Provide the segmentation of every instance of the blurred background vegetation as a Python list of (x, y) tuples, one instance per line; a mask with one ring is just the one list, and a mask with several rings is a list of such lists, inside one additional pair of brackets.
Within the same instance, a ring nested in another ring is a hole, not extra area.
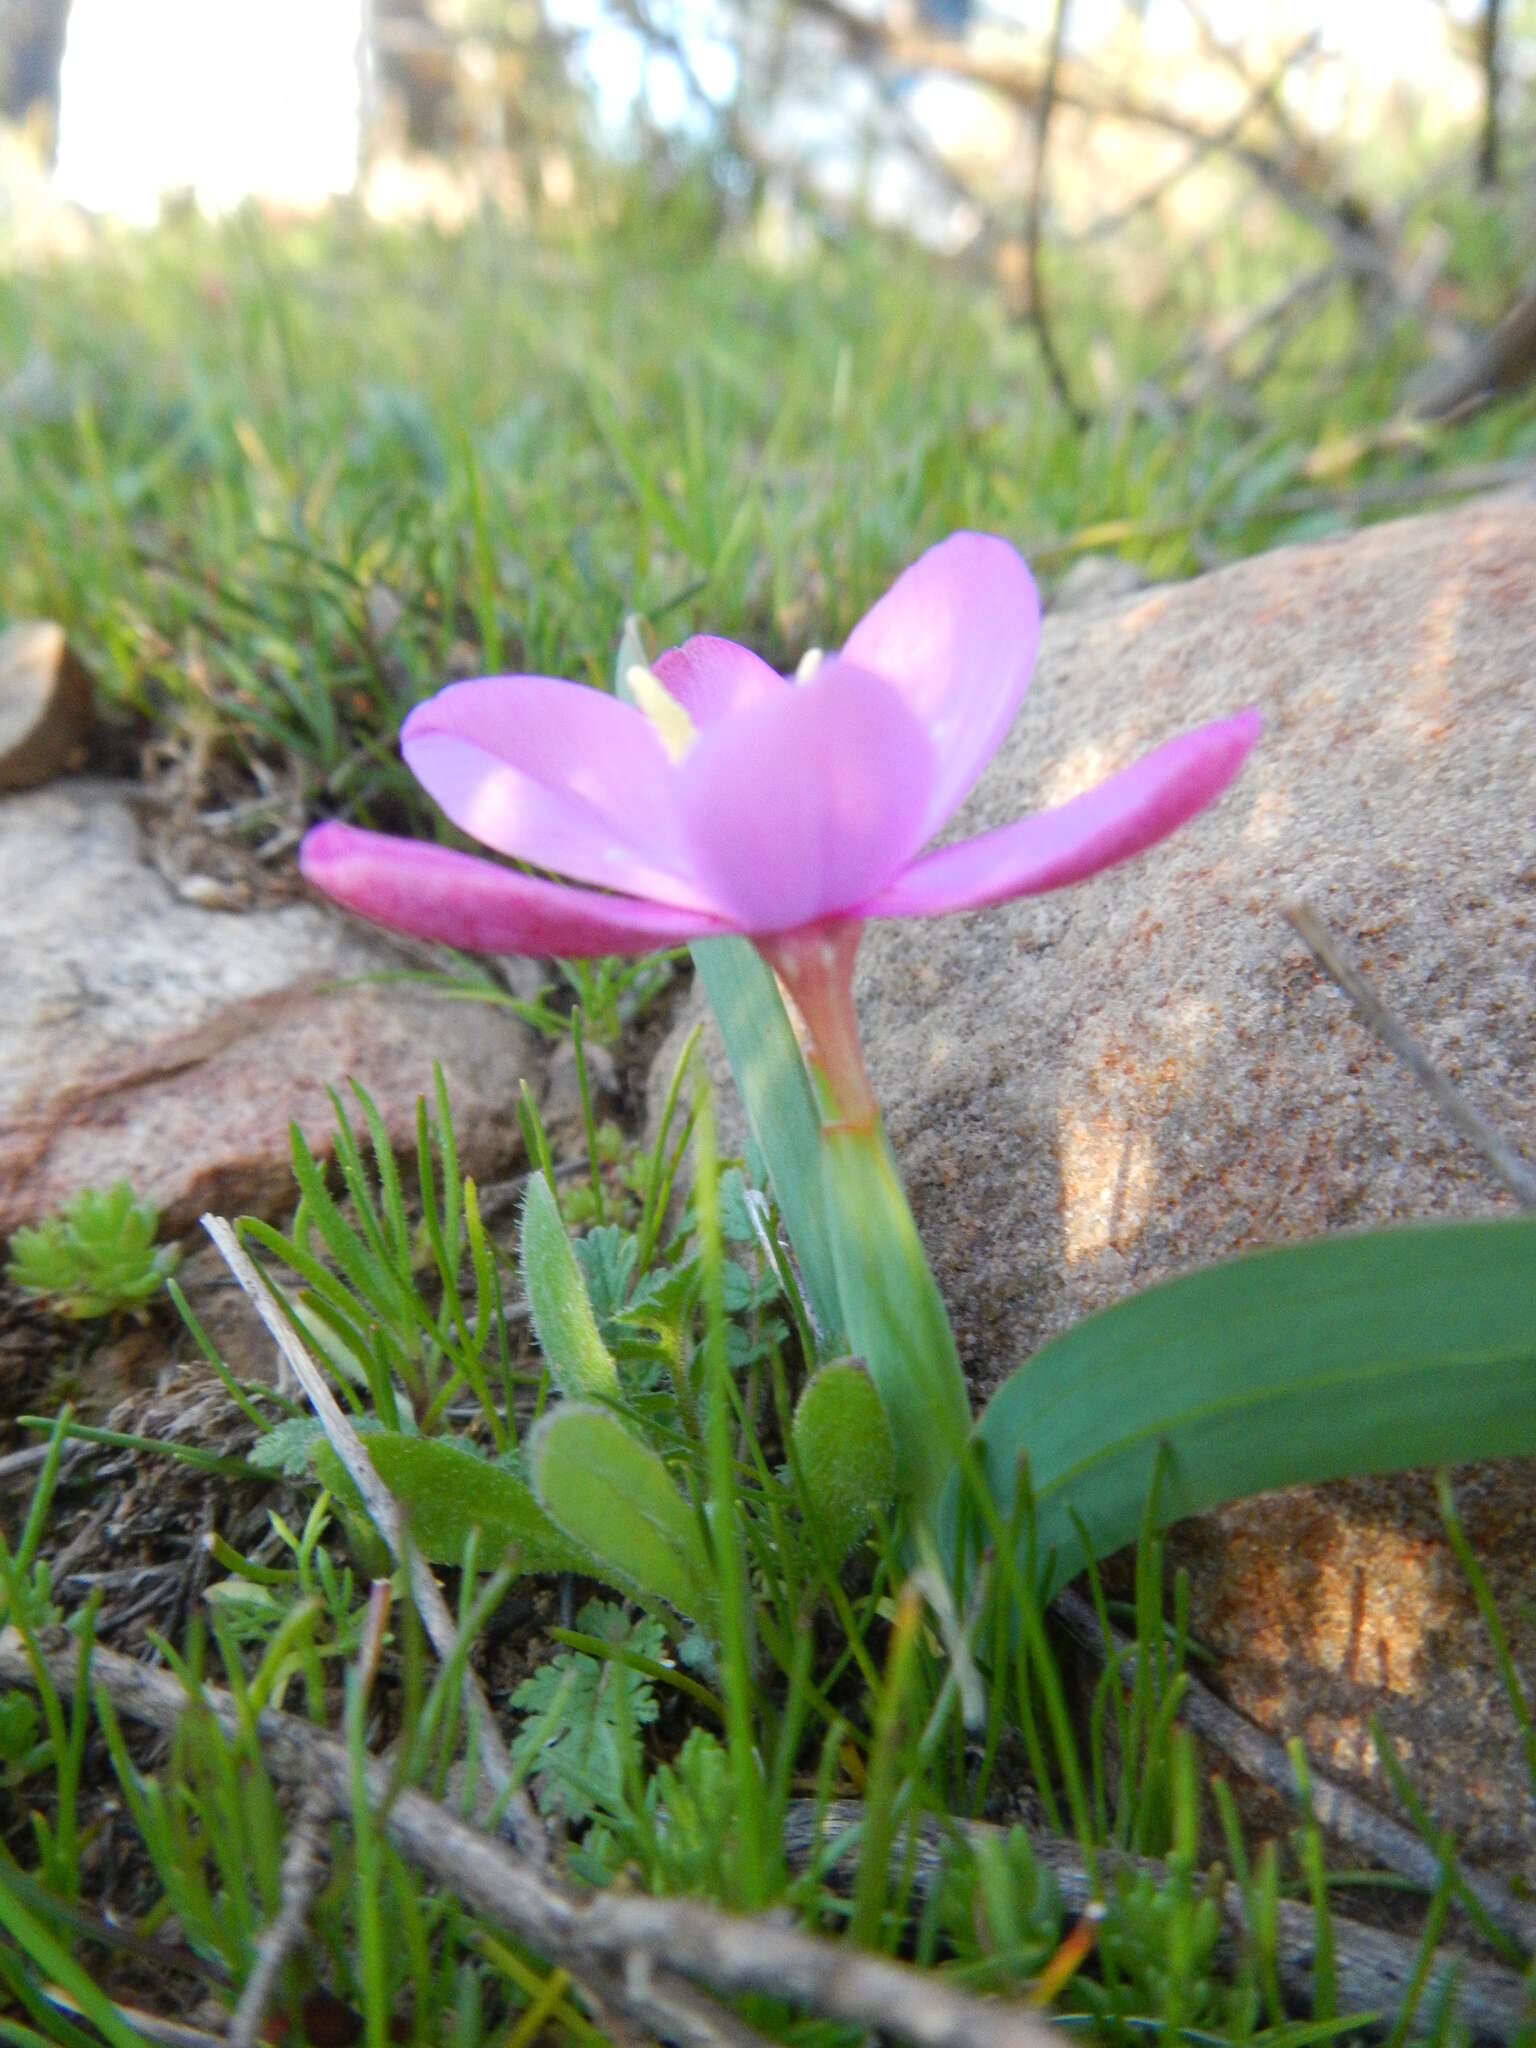
[(706, 622), (789, 664), (807, 643), (834, 641), (906, 557), (961, 523), (1000, 529), (1026, 547), (1055, 597), (1194, 572), (1236, 555), (1525, 479), (1536, 456), (1535, 7), (1526, 0), (1271, 0), (306, 0), (0, 0), (0, 615), (60, 618), (115, 700), (122, 730), (199, 801), (236, 796), (274, 858), (317, 811), (396, 819), (409, 800), (391, 745), (403, 708), (450, 675), (521, 666), (603, 680), (623, 614), (643, 610), (665, 640)]

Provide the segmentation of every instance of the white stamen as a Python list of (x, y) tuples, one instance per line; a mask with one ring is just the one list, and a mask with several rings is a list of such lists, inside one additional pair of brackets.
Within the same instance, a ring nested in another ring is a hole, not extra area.
[(626, 683), (635, 702), (656, 731), (673, 763), (682, 761), (697, 737), (696, 727), (685, 708), (651, 670), (636, 664), (627, 671)]

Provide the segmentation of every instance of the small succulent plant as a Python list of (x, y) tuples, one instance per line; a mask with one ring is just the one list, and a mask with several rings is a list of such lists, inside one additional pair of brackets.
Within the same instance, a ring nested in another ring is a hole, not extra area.
[(12, 1284), (59, 1315), (73, 1319), (97, 1318), (140, 1306), (158, 1292), (177, 1261), (175, 1247), (156, 1245), (160, 1214), (153, 1204), (137, 1197), (130, 1182), (123, 1181), (106, 1190), (84, 1189), (61, 1211), (13, 1235), (7, 1275)]

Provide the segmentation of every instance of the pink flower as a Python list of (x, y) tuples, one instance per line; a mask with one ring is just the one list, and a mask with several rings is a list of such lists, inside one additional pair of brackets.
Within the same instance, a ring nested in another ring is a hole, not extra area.
[(457, 826), (497, 852), (571, 879), (545, 880), (456, 851), (329, 822), (310, 832), (300, 850), (303, 873), (339, 903), (390, 927), (474, 951), (567, 956), (631, 953), (721, 934), (747, 934), (787, 976), (813, 940), (875, 918), (923, 916), (982, 907), (1076, 883), (1154, 844), (1211, 802), (1232, 779), (1260, 732), (1252, 710), (1183, 735), (1063, 806), (925, 855), (997, 750), (1021, 703), (1037, 652), (1041, 609), (1032, 576), (1016, 550), (996, 537), (960, 532), (922, 556), (806, 680), (785, 679), (741, 645), (698, 636), (656, 662), (647, 712), (585, 686), (528, 675), (452, 684), (414, 710), (404, 724), (401, 749), (414, 774)]

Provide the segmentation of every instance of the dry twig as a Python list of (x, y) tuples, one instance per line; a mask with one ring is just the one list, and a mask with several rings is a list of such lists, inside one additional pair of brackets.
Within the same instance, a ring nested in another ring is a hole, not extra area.
[(648, 1957), (632, 1968), (599, 1968), (587, 1962), (582, 1971), (582, 1986), (611, 2011), (624, 2011), (664, 2041), (677, 2044), (677, 2048), (769, 2048), (769, 2038), (718, 2001), (702, 1993), (672, 1971), (655, 1966)]
[[(114, 2009), (120, 2019), (136, 2034), (160, 2048), (225, 2048), (226, 2036), (186, 2022), (114, 2001)], [(44, 1994), (52, 2005), (65, 2013), (87, 2019), (91, 2017), (67, 1990), (55, 1985), (45, 1987)]]
[(325, 1841), (330, 1802), (314, 1787), (306, 1791), (288, 1837), (281, 1874), (281, 1899), (279, 1911), (258, 1941), (252, 1967), (230, 2021), (227, 2036), (231, 2048), (255, 2048), (283, 1966), (302, 1941), (312, 1903), (326, 1876)]
[[(1290, 167), (1238, 134), (1228, 137), (1205, 128), (1178, 112), (1108, 83), (1080, 62), (1061, 66), (1053, 87), (1055, 100), (1091, 115), (1138, 125), (1179, 138), (1198, 149), (1212, 149), (1239, 164), (1295, 214), (1324, 235), (1353, 272), (1395, 292), (1396, 286), (1391, 260), (1369, 228), (1356, 201), (1333, 203)], [(801, 10), (838, 28), (850, 49), (898, 68), (964, 79), (1027, 109), (1037, 108), (1043, 91), (1042, 71), (1036, 60), (898, 26), (880, 16), (862, 13), (844, 0), (797, 0)]]
[[(411, 1542), (400, 1509), (380, 1479), (355, 1429), (342, 1411), (299, 1336), (282, 1313), (278, 1301), (225, 1219), (206, 1214), (201, 1221), (309, 1398), (329, 1440), (361, 1494), (370, 1516), (396, 1559), (408, 1566), (413, 1598), (437, 1654), (446, 1665), (459, 1654), (459, 1633), (434, 1574)], [(466, 1714), (478, 1726), (480, 1761), (498, 1797), (507, 1796), (507, 1813), (519, 1849), (537, 1863), (548, 1862), (548, 1845), (532, 1802), (516, 1782), (511, 1762), (478, 1678), (466, 1663), (462, 1687)]]
[[(1443, 1877), (1440, 1857), (1417, 1833), (1383, 1815), (1353, 1792), (1316, 1772), (1310, 1772), (1310, 1806), (1318, 1824), (1336, 1839), (1431, 1892)], [(1302, 1796), (1290, 1758), (1282, 1744), (1265, 1733), (1186, 1672), (1178, 1718), (1235, 1764), (1244, 1774), (1292, 1801)], [(1058, 1595), (1052, 1610), (1078, 1644), (1099, 1662), (1112, 1655), (1126, 1684), (1133, 1678), (1136, 1660), (1132, 1643), (1117, 1633), (1107, 1641), (1095, 1609), (1083, 1595), (1070, 1591)], [(1529, 1952), (1536, 1952), (1536, 1911), (1491, 1875), (1461, 1867), (1458, 1874), (1467, 1891), (1494, 1923)]]
[[(1335, 1916), (1332, 1921), (1338, 2004), (1346, 2012), (1383, 2014), (1382, 2031), (1411, 1989), (1421, 1961), (1419, 1941)], [(1524, 1982), (1517, 1972), (1449, 1948), (1436, 1953), (1426, 1984), (1431, 2004), (1434, 1985), (1454, 1971), (1458, 1987), (1458, 2016), (1479, 2041), (1506, 2041), (1529, 2008)], [(1067, 1913), (1080, 1914), (1100, 1898), (1105, 1875), (1147, 1874), (1160, 1883), (1169, 1879), (1166, 1867), (1151, 1860), (1100, 1850), (1097, 1883), (1077, 1842), (1031, 1831), (1031, 1851), (1055, 1882)], [(916, 1899), (924, 1899), (941, 1878), (959, 1839), (973, 1845), (1006, 1839), (1007, 1829), (990, 1823), (929, 1818), (921, 1822), (915, 1847), (904, 1834), (891, 1848), (893, 1880), (911, 1884)], [(839, 1835), (853, 1842), (864, 1811), (856, 1802), (834, 1802), (822, 1809), (807, 1800), (790, 1806), (784, 1846), (792, 1868), (814, 1867), (833, 1884), (838, 1883)], [(1277, 1906), (1277, 1972), (1283, 1993), (1297, 2011), (1311, 2012), (1317, 1925), (1310, 1905), (1282, 1899)], [(1225, 1881), (1216, 1895), (1225, 1926), (1226, 1962), (1233, 1962), (1238, 1945), (1252, 1936), (1240, 1890)]]
[(1034, 328), (1050, 380), (1065, 411), (1080, 432), (1087, 424), (1086, 416), (1077, 405), (1051, 330), (1042, 274), (1041, 247), (1048, 159), (1049, 136), (1071, 0), (1055, 0), (1045, 69), (1034, 111), (1033, 162), (1025, 241), (1029, 303), (1028, 316)]
[(1483, 1117), (1386, 1008), (1335, 941), (1312, 907), (1298, 903), (1286, 907), (1284, 914), (1322, 968), (1351, 1001), (1362, 1020), (1414, 1074), (1465, 1139), (1477, 1150), (1501, 1183), (1524, 1207), (1536, 1209), (1536, 1173)]
[[(857, 2027), (875, 2029), (917, 2048), (1059, 2048), (1059, 2035), (1041, 2017), (1017, 2004), (975, 1997), (939, 1976), (787, 1926), (776, 1915), (738, 1916), (698, 1902), (614, 1893), (580, 1894), (517, 1856), (503, 1841), (475, 1830), (415, 1788), (397, 1789), (383, 1761), (369, 1758), (362, 1773), (368, 1803), (397, 1852), (481, 1913), (576, 1974), (607, 1970), (618, 1997), (640, 2001), (680, 1977), (727, 1997), (762, 1993)], [(344, 1743), (297, 1717), (269, 1708), (257, 1716), (256, 1732), (272, 1775), (312, 1786), (339, 1818), (352, 1812), (352, 1760)], [(170, 1733), (190, 1707), (189, 1694), (173, 1676), (98, 1646), (90, 1659), (89, 1679), (104, 1688), (120, 1712)], [(71, 1697), (81, 1677), (78, 1644), (57, 1630), (39, 1644), (39, 1658), (60, 1693)], [(21, 1632), (9, 1627), (0, 1633), (0, 1682), (37, 1685), (38, 1677)], [(247, 1731), (240, 1709), (227, 1691), (204, 1686), (199, 1703), (231, 1740)], [(716, 2048), (745, 2048), (746, 2034), (716, 2016)]]

